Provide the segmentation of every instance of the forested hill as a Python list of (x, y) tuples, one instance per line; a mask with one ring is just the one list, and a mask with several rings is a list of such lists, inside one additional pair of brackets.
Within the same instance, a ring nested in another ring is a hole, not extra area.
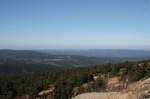
[[(101, 79), (97, 81), (94, 83), (93, 75), (105, 75), (109, 74), (109, 77), (117, 76), (121, 76), (123, 80), (126, 77), (128, 77), (130, 83), (144, 79), (150, 77), (150, 61), (142, 61), (138, 62), (126, 62), (118, 64), (111, 64), (97, 65), (92, 67), (88, 67), (72, 69), (68, 69), (63, 71), (40, 73), (27, 74), (12, 76), (0, 75), (0, 95), (1, 99), (23, 99), (37, 99), (35, 98), (44, 99), (44, 97), (50, 98), (47, 97), (52, 97), (52, 99), (71, 99), (71, 98), (74, 94), (74, 88), (79, 87), (78, 94), (94, 90), (95, 91), (105, 91), (105, 86), (106, 82), (105, 81)], [(50, 86), (55, 86), (55, 87), (54, 91), (49, 92), (49, 89), (47, 94), (43, 94), (42, 96), (41, 92), (47, 92), (47, 91), (44, 91)], [(88, 87), (88, 89), (84, 89), (80, 86), (90, 83), (90, 85), (92, 81), (94, 85)]]

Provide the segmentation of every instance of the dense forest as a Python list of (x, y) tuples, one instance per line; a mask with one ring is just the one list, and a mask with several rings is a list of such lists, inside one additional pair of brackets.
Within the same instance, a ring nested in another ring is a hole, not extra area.
[[(113, 76), (115, 75), (119, 75), (124, 76), (122, 77), (128, 76), (130, 82), (139, 80), (150, 76), (150, 61), (141, 61), (139, 62), (126, 62), (118, 64), (110, 64), (98, 65), (91, 67), (84, 67), (80, 68), (68, 69), (63, 70), (55, 71), (40, 73), (23, 74), (15, 75), (0, 75), (0, 95), (1, 99), (18, 99), (18, 98), (23, 96), (28, 95), (29, 99), (36, 99), (34, 98), (38, 97), (38, 93), (43, 90), (46, 89), (49, 84), (54, 84), (55, 86), (55, 90), (54, 92), (50, 94), (55, 99), (69, 99), (71, 98), (73, 94), (72, 92), (74, 87), (80, 86), (82, 84), (86, 82), (94, 80), (92, 78), (93, 74), (98, 74), (98, 73), (102, 74), (106, 74), (108, 73)], [(104, 85), (100, 87), (104, 87)], [(42, 99), (44, 98), (40, 98), (38, 99)], [(102, 82), (101, 80), (100, 83)]]

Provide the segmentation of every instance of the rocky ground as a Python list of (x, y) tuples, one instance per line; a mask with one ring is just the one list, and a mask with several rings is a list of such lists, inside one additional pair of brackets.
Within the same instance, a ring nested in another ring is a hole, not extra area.
[(93, 92), (95, 93), (87, 93), (79, 95), (74, 98), (71, 99), (138, 99), (136, 95), (137, 94), (127, 93), (115, 92), (111, 92), (97, 93)]
[(119, 81), (117, 77), (112, 77), (114, 78), (110, 78), (110, 80), (108, 82), (107, 87), (109, 91), (107, 92), (94, 92), (86, 93), (78, 95), (71, 99), (150, 99), (150, 78), (144, 80), (140, 80), (140, 81), (129, 84), (127, 88), (125, 89), (123, 89), (119, 91), (114, 91), (114, 92), (112, 91), (116, 89), (123, 83)]

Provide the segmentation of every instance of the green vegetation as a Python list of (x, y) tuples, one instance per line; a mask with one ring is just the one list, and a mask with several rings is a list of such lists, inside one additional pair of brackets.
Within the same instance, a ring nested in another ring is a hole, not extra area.
[[(63, 70), (43, 73), (23, 74), (11, 76), (9, 75), (1, 75), (0, 78), (0, 95), (1, 99), (15, 99), (23, 95), (29, 95), (31, 99), (33, 99), (37, 96), (40, 91), (47, 88), (48, 84), (55, 84), (56, 88), (54, 95), (55, 99), (70, 99), (73, 94), (72, 92), (74, 88), (81, 85), (82, 84), (92, 80), (92, 74), (105, 74), (110, 73), (111, 76), (117, 75), (121, 75), (123, 77), (128, 77), (129, 79), (129, 81), (134, 81), (142, 79), (150, 76), (150, 61), (144, 61), (140, 62), (128, 62), (117, 64), (112, 64), (98, 65), (93, 67), (89, 67)], [(98, 82), (99, 86), (103, 87), (105, 86), (105, 82), (101, 81)]]

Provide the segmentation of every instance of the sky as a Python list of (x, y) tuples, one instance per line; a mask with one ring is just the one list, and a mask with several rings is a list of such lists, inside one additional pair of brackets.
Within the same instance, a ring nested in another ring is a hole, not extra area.
[(0, 0), (0, 49), (150, 49), (150, 0)]

